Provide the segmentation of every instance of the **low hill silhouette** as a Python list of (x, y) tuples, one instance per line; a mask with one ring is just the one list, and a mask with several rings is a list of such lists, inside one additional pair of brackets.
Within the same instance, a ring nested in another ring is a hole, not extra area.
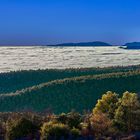
[(126, 50), (127, 49), (140, 49), (140, 42), (130, 42), (132, 43), (127, 43), (123, 46), (127, 46)]
[(96, 42), (87, 42), (73, 43), (65, 43), (53, 45), (48, 45), (51, 46), (112, 46), (112, 45), (104, 42), (98, 41), (94, 41)]

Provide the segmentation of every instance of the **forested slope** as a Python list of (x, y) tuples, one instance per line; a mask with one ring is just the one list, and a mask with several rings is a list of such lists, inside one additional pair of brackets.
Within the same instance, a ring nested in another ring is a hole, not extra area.
[(0, 94), (3, 93), (15, 92), (16, 91), (25, 88), (37, 85), (43, 83), (58, 79), (60, 79), (74, 77), (88, 75), (93, 75), (107, 73), (118, 72), (122, 72), (135, 70), (140, 69), (140, 68), (139, 64), (138, 66), (119, 67), (99, 68), (87, 68), (71, 69), (57, 70), (53, 69), (41, 70), (20, 71), (14, 72), (4, 73), (0, 73)]
[(38, 85), (15, 92), (17, 93), (2, 94), (0, 97), (0, 111), (19, 111), (23, 110), (30, 109), (37, 111), (41, 111), (45, 110), (49, 108), (55, 113), (68, 112), (74, 109), (77, 111), (81, 112), (84, 110), (92, 109), (94, 105), (95, 105), (97, 101), (102, 95), (104, 93), (111, 90), (120, 94), (126, 91), (126, 90), (131, 91), (138, 93), (139, 93), (140, 89), (140, 71), (138, 70), (134, 70), (136, 71), (110, 73), (104, 74), (93, 75), (76, 77), (72, 78), (67, 78), (60, 80), (56, 80)]

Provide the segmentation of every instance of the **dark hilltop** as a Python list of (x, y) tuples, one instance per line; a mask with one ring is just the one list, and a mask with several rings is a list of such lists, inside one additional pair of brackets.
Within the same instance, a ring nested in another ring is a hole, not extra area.
[(113, 45), (103, 42), (99, 41), (95, 41), (93, 42), (87, 42), (73, 43), (65, 43), (53, 45), (48, 45), (51, 46), (111, 46)]

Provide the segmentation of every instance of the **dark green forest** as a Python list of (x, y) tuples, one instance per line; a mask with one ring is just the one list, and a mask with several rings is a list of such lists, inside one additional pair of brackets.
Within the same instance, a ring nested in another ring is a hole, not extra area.
[(56, 69), (38, 70), (33, 70), (25, 71), (27, 70), (21, 71), (12, 72), (6, 73), (0, 73), (0, 92), (1, 94), (4, 93), (14, 92), (18, 90), (19, 90), (36, 85), (54, 80), (58, 79), (62, 79), (67, 78), (81, 76), (101, 74), (117, 72), (124, 72), (128, 71), (139, 70), (140, 69), (140, 65), (136, 66), (120, 67), (96, 68), (90, 68), (64, 69), (59, 69), (61, 70)]
[(14, 111), (33, 110), (31, 111), (41, 112), (46, 110), (50, 110), (55, 113), (59, 114), (63, 112), (67, 113), (74, 109), (75, 110), (81, 113), (85, 110), (91, 110), (103, 93), (110, 90), (116, 92), (120, 95), (127, 90), (131, 92), (132, 91), (138, 93), (140, 92), (140, 85), (139, 87), (140, 79), (140, 66), (131, 66), (127, 67), (120, 67), (100, 68), (78, 69), (54, 70), (49, 70), (27, 71), (23, 71), (7, 73), (0, 74), (0, 85), (1, 89), (0, 102), (0, 112)]

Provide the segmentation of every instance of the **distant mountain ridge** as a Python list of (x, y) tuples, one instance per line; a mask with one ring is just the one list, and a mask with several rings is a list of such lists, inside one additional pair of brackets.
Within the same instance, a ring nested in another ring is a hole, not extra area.
[(113, 46), (111, 44), (99, 41), (96, 41), (92, 42), (87, 42), (73, 43), (65, 43), (53, 45), (48, 45), (51, 46)]
[(127, 49), (140, 49), (140, 42), (130, 42), (132, 43), (127, 43), (123, 46), (127, 46), (126, 50)]

